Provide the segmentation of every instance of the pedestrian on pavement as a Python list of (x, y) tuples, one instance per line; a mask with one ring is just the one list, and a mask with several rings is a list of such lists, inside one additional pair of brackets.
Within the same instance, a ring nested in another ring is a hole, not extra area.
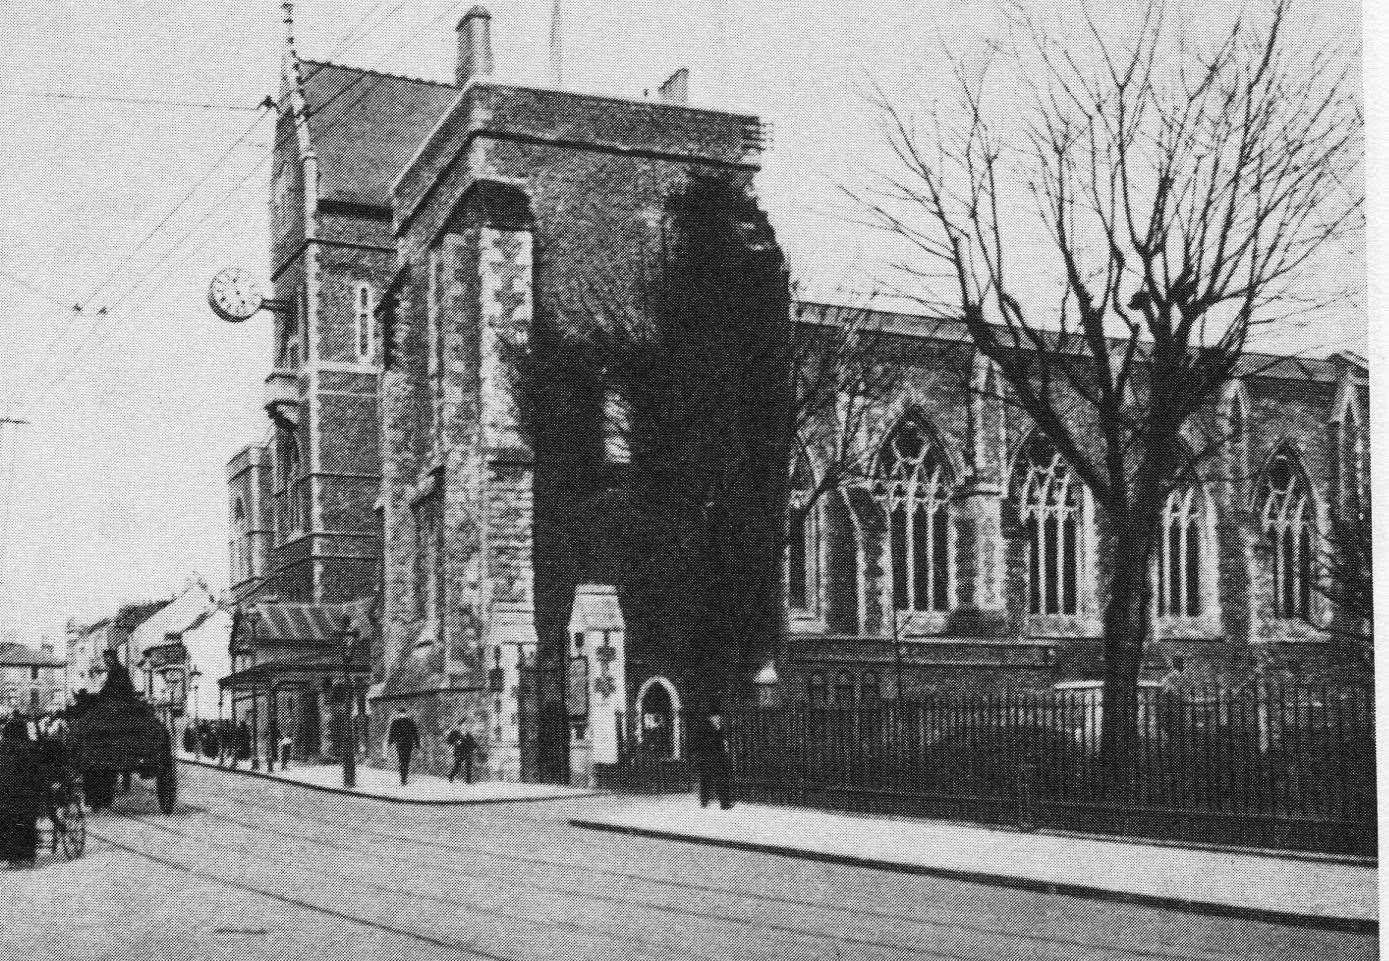
[(719, 705), (715, 702), (710, 705), (702, 721), (698, 724), (694, 733), (693, 748), (700, 779), (700, 806), (705, 807), (713, 797), (717, 797), (722, 809), (727, 810), (733, 806), (731, 783), (733, 768), (733, 757), (727, 722)]
[(421, 742), (418, 728), (412, 718), (403, 710), (397, 710), (388, 728), (387, 739), (388, 750), (393, 748), (398, 758), (401, 786), (408, 785), (409, 770), (412, 759)]
[(236, 726), (234, 742), (234, 751), (232, 761), (232, 767), (236, 768), (241, 761), (249, 762), (252, 758), (252, 737), (249, 723), (243, 720)]
[(449, 782), (454, 781), (462, 768), (465, 778), (465, 783), (471, 784), (473, 779), (473, 767), (478, 745), (477, 740), (471, 730), (466, 730), (457, 725), (447, 736), (446, 741), (451, 745), (453, 752), (453, 766), (448, 777)]
[(44, 805), (44, 788), (40, 760), (35, 753), (35, 746), (29, 735), (27, 721), (13, 716), (0, 730), (0, 858), (13, 866), (33, 866), (37, 853), (37, 819)]
[(279, 764), (282, 771), (286, 769), (289, 763), (293, 745), (293, 738), (288, 734), (284, 734), (280, 737), (278, 746)]

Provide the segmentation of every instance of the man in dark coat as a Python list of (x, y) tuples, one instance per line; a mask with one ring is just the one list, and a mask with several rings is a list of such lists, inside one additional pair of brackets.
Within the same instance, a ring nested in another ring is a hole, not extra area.
[(465, 775), (465, 783), (471, 784), (473, 777), (473, 765), (478, 746), (476, 738), (471, 730), (465, 730), (456, 726), (448, 735), (446, 739), (453, 749), (453, 766), (448, 778), (450, 782), (454, 781), (462, 768)]
[(45, 804), (43, 772), (25, 721), (13, 716), (0, 729), (0, 859), (14, 865), (33, 865), (37, 855), (37, 819)]
[(727, 723), (719, 706), (715, 704), (710, 706), (704, 718), (695, 728), (692, 747), (700, 778), (700, 807), (707, 806), (712, 797), (717, 797), (722, 809), (727, 810), (733, 806), (731, 783), (733, 767), (733, 756)]
[(131, 676), (127, 668), (121, 663), (115, 650), (107, 649), (102, 652), (106, 671), (106, 679), (102, 688), (96, 697), (104, 698), (124, 698), (137, 696)]
[(410, 764), (421, 740), (418, 728), (411, 717), (399, 709), (388, 727), (387, 738), (388, 746), (394, 749), (398, 759), (401, 785), (405, 786), (408, 782)]

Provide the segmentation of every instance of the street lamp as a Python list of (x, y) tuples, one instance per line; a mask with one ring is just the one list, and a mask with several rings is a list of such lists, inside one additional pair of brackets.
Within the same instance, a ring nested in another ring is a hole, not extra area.
[(340, 635), (343, 661), (345, 706), (344, 717), (345, 729), (342, 748), (343, 784), (345, 788), (356, 788), (356, 767), (357, 739), (355, 709), (355, 685), (352, 678), (355, 652), (361, 636), (350, 615), (344, 615)]

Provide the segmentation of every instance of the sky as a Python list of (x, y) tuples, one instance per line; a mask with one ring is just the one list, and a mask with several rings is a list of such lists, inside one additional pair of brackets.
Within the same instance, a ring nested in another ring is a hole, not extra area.
[[(10, 0), (0, 10), (0, 162), (9, 184), (0, 224), (0, 414), (30, 421), (0, 428), (0, 636), (29, 641), (111, 613), (122, 602), (166, 596), (197, 577), (220, 591), (227, 577), (226, 461), (268, 429), (260, 390), (270, 359), (268, 313), (236, 326), (217, 321), (206, 305), (206, 283), (219, 268), (234, 265), (267, 274), (268, 151), (273, 123), (253, 108), (278, 88), (283, 32), (279, 2), (237, 0)], [(999, 0), (561, 0), (566, 87), (637, 97), (683, 65), (692, 67), (692, 103), (757, 113), (774, 132), (758, 188), (800, 283), (816, 294), (869, 290), (885, 263), (882, 239), (859, 225), (844, 195), (887, 161), (865, 93), (874, 85), (920, 98), (950, 91), (947, 53), (969, 57), (1004, 28)], [(451, 79), (457, 49), (453, 25), (474, 0), (297, 0), (296, 33), (301, 55), (437, 79)], [(552, 0), (491, 0), (498, 78), (546, 84)], [(1270, 331), (1268, 346), (1315, 355), (1364, 347), (1364, 306), (1350, 305), (1288, 331)], [(1294, 27), (1299, 37), (1359, 43), (1359, 0), (1303, 2)], [(1218, 24), (1258, 0), (1177, 0), (1196, 25)], [(1057, 24), (1075, 23), (1076, 0), (1024, 0), (1024, 6)], [(1133, 16), (1129, 4), (1094, 4), (1104, 29), (1121, 29)], [(1362, 249), (1347, 243), (1324, 269), (1364, 272)]]

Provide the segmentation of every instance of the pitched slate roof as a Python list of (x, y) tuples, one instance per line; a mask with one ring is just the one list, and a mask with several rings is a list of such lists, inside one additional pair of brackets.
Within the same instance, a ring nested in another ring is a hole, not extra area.
[[(833, 325), (849, 322), (866, 323), (870, 329), (939, 341), (969, 343), (972, 339), (964, 322), (952, 318), (810, 301), (798, 301), (799, 318), (807, 322)], [(1266, 353), (1248, 352), (1240, 357), (1236, 367), (1236, 376), (1300, 380), (1335, 384), (1342, 375), (1344, 365), (1356, 363), (1354, 354), (1343, 359), (1287, 356)], [(1077, 337), (1076, 352), (1084, 352), (1084, 346)]]
[(320, 166), (320, 198), (389, 207), (393, 181), (441, 118), (460, 90), (452, 85), (322, 62), (301, 62), (310, 138)]
[(64, 658), (55, 654), (37, 650), (18, 643), (10, 642), (0, 642), (0, 668), (65, 667), (67, 662)]
[(114, 617), (113, 621), (115, 628), (132, 631), (172, 602), (172, 598), (156, 601), (128, 604), (122, 607)]

